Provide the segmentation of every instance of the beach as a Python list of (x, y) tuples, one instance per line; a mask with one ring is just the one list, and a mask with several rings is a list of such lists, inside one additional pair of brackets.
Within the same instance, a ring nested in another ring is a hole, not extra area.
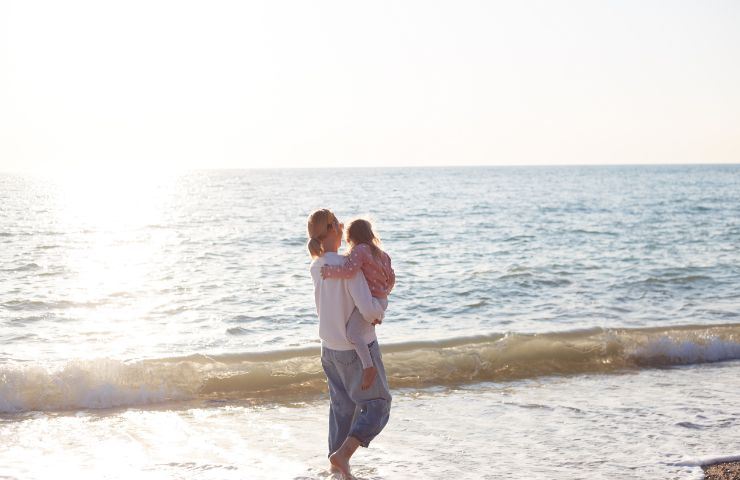
[(740, 478), (740, 462), (727, 462), (725, 463), (720, 463), (708, 466), (705, 469), (705, 480), (734, 480)]

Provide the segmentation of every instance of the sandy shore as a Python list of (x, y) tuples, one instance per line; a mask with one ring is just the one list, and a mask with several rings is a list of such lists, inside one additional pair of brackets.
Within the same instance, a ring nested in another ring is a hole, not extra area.
[(705, 480), (740, 480), (740, 461), (736, 462), (720, 463), (704, 467), (705, 476)]

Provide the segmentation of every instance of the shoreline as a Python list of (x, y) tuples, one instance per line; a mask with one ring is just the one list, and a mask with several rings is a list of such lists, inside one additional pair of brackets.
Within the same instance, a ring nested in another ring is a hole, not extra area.
[(740, 479), (740, 461), (731, 461), (729, 462), (721, 462), (708, 465), (702, 466), (705, 476), (705, 480), (735, 480)]
[[(352, 469), (358, 478), (394, 479), (406, 477), (411, 470), (415, 477), (432, 479), (480, 478), (492, 471), (511, 480), (547, 479), (562, 480), (573, 478), (574, 465), (586, 465), (592, 477), (613, 479), (632, 478), (705, 478), (701, 465), (740, 460), (740, 455), (727, 448), (740, 442), (738, 429), (695, 428), (693, 420), (705, 425), (715, 425), (732, 416), (740, 399), (740, 364), (716, 363), (684, 369), (646, 370), (623, 376), (595, 375), (573, 378), (552, 378), (471, 385), (453, 389), (400, 390), (393, 392), (392, 419), (368, 450), (360, 450)], [(222, 480), (292, 478), (327, 480), (326, 443), (328, 398), (316, 402), (298, 402), (295, 406), (235, 404), (220, 401), (197, 403), (184, 409), (123, 408), (109, 412), (27, 413), (0, 424), (0, 436), (15, 448), (0, 450), (3, 474), (19, 478), (50, 478), (50, 468), (80, 468), (84, 474), (113, 471), (121, 478), (139, 478), (143, 473), (163, 477), (196, 480), (205, 474)], [(43, 436), (46, 462), (32, 462), (23, 452), (33, 451)], [(302, 438), (300, 442), (265, 442), (271, 438)], [(541, 457), (523, 472), (521, 466), (537, 455)], [(686, 412), (702, 412), (705, 418), (695, 420)], [(711, 409), (706, 409), (706, 394), (715, 399)], [(448, 448), (440, 449), (440, 431)], [(494, 419), (496, 428), (480, 420)], [(717, 378), (727, 379), (718, 386)]]

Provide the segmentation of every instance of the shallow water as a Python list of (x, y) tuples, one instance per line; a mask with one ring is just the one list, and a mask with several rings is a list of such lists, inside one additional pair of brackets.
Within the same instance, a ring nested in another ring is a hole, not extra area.
[[(395, 391), (392, 421), (367, 451), (362, 448), (356, 456), (354, 474), (360, 479), (436, 478), (477, 479), (616, 479), (702, 479), (701, 461), (734, 451), (740, 443), (740, 417), (736, 408), (740, 400), (740, 362), (722, 363), (631, 372), (618, 375), (585, 375), (478, 384), (455, 388), (434, 388)], [(320, 479), (329, 477), (326, 461), (327, 399), (319, 398), (314, 401), (287, 405), (248, 405), (230, 402), (183, 403), (151, 409), (85, 410), (74, 413), (30, 413), (7, 416), (0, 420), (0, 436), (6, 448), (0, 450), (0, 474), (15, 478), (48, 478), (61, 471), (83, 478), (220, 479)]]

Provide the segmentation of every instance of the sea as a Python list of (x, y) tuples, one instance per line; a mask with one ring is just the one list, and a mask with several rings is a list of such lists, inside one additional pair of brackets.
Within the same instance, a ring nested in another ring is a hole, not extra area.
[(83, 171), (52, 174), (0, 174), (0, 479), (281, 479), (308, 480), (333, 478), (327, 463), (328, 393), (319, 360), (320, 344), (306, 242), (306, 218), (316, 208), (329, 208), (345, 223), (356, 217), (370, 220), (392, 260), (397, 279), (385, 320), (376, 328), (394, 400), (389, 423), (368, 449), (360, 449), (352, 461), (357, 479), (702, 479), (702, 464), (740, 458), (740, 165), (496, 167), (160, 171)]

